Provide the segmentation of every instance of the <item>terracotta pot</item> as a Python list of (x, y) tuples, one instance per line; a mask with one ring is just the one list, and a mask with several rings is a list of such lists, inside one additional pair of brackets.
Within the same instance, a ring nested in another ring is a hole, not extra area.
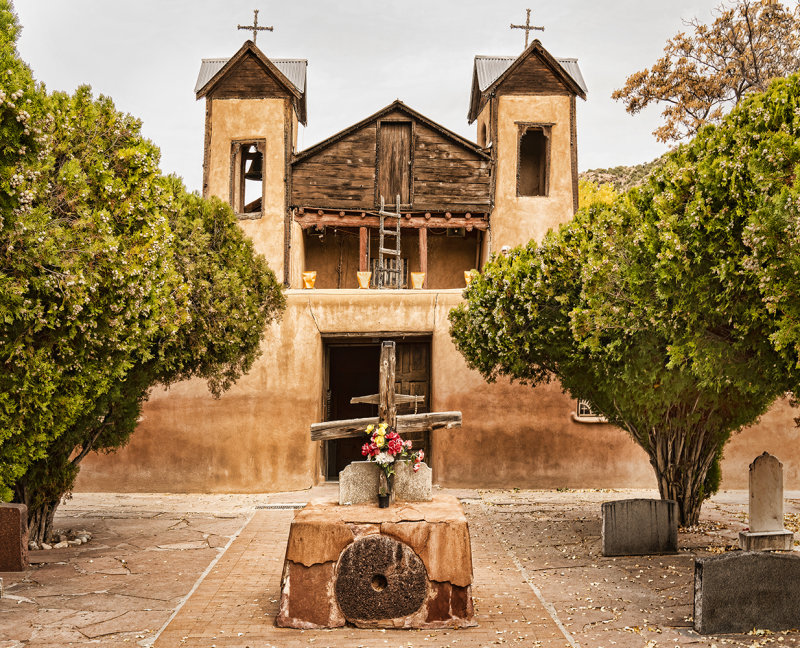
[(357, 277), (360, 289), (367, 289), (370, 287), (370, 283), (372, 272), (368, 271), (357, 271)]
[(313, 289), (315, 286), (316, 275), (316, 271), (306, 271), (302, 273), (303, 285), (304, 289)]
[(412, 288), (417, 290), (422, 289), (425, 281), (426, 273), (422, 272), (410, 272)]
[(379, 508), (388, 508), (390, 503), (390, 494), (382, 495), (378, 494), (378, 504)]
[(471, 282), (479, 273), (475, 268), (470, 270), (464, 271), (465, 286), (469, 286)]

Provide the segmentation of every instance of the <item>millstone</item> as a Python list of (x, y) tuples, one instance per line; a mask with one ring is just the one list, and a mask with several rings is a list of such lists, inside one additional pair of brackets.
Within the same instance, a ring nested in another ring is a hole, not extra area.
[(335, 585), (335, 592), (341, 611), (348, 621), (401, 618), (414, 613), (422, 606), (427, 594), (427, 573), (421, 560), (409, 546), (386, 536), (373, 535), (356, 540), (343, 551), (339, 560)]

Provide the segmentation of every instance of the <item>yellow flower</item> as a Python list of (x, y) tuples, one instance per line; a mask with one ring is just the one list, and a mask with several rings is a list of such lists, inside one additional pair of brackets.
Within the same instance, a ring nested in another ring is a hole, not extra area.
[(369, 434), (373, 431), (374, 427), (375, 426), (371, 424), (369, 425), (368, 425), (365, 431), (368, 435)]
[(382, 447), (385, 443), (385, 437), (382, 435), (376, 435), (374, 438), (374, 442), (378, 447)]

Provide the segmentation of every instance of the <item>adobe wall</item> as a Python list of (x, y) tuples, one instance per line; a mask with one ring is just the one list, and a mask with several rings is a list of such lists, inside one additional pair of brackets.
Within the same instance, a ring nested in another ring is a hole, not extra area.
[(263, 99), (206, 99), (211, 102), (211, 138), (209, 147), (208, 192), (228, 203), (230, 199), (231, 157), (231, 140), (265, 139), (266, 143), (263, 168), (264, 208), (260, 219), (238, 221), (243, 230), (253, 241), (256, 251), (265, 255), (270, 266), (280, 280), (283, 276), (284, 256), (284, 220), (286, 212), (285, 178), (286, 174), (286, 148), (292, 144), (284, 136), (297, 128), (290, 128), (291, 109), (285, 98)]
[[(571, 417), (575, 404), (554, 384), (534, 389), (505, 382), (490, 385), (468, 368), (448, 337), (447, 312), (461, 300), (460, 291), (289, 290), (288, 307), (282, 322), (269, 328), (262, 355), (251, 372), (219, 400), (212, 399), (201, 381), (184, 382), (167, 391), (156, 389), (128, 446), (113, 455), (90, 455), (83, 463), (76, 491), (220, 492), (262, 492), (306, 489), (322, 480), (320, 448), (309, 440), (309, 424), (321, 420), (323, 347), (320, 333), (365, 332), (380, 330), (432, 333), (432, 408), (437, 411), (462, 410), (463, 429), (432, 433), (434, 481), (444, 487), (588, 488), (655, 487), (655, 481), (644, 453), (621, 431), (606, 424), (576, 424)], [(737, 435), (728, 447), (723, 466), (724, 488), (747, 488), (747, 464), (766, 449), (784, 462), (786, 489), (800, 488), (800, 437), (792, 421), (794, 413), (785, 403), (778, 403), (757, 427)]]
[[(497, 104), (497, 133), (495, 142), (497, 161), (496, 173), (495, 206), (491, 216), (491, 251), (497, 253), (504, 245), (514, 246), (527, 244), (530, 239), (542, 240), (547, 230), (571, 219), (573, 215), (573, 195), (570, 141), (570, 96), (546, 96), (530, 95), (520, 96), (502, 95)], [(517, 155), (519, 135), (518, 123), (552, 124), (550, 149), (549, 196), (517, 196)], [(478, 119), (478, 128), (488, 116), (491, 107), (487, 104)]]

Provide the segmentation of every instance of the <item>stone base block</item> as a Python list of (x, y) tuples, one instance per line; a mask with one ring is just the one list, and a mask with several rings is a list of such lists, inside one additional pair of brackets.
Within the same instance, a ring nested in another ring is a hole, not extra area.
[(793, 532), (786, 530), (781, 531), (759, 532), (747, 532), (743, 531), (739, 533), (739, 544), (743, 551), (789, 551), (793, 550)]
[(800, 627), (800, 555), (764, 552), (732, 552), (720, 556), (695, 559), (694, 605), (694, 629), (701, 634), (740, 633), (748, 632), (754, 628), (774, 630), (784, 630)]
[(608, 556), (663, 554), (677, 552), (678, 507), (676, 501), (656, 499), (632, 499), (602, 503), (602, 554)]
[(399, 504), (383, 510), (373, 505), (339, 506), (335, 504), (312, 504), (297, 513), (290, 529), (277, 625), (302, 629), (339, 627), (348, 623), (361, 628), (452, 628), (475, 626), (471, 592), (472, 576), (471, 550), (467, 522), (459, 502), (451, 496), (438, 495), (430, 502)]
[[(339, 505), (371, 504), (376, 502), (379, 488), (380, 468), (375, 462), (365, 461), (359, 461), (350, 463), (339, 475)], [(422, 463), (418, 472), (413, 472), (413, 465), (409, 460), (396, 463), (393, 487), (393, 501), (404, 502), (416, 502), (431, 501), (432, 495), (432, 471), (427, 464)]]
[(24, 571), (28, 566), (28, 541), (29, 536), (27, 524), (27, 507), (22, 504), (12, 504), (0, 503), (0, 572)]

